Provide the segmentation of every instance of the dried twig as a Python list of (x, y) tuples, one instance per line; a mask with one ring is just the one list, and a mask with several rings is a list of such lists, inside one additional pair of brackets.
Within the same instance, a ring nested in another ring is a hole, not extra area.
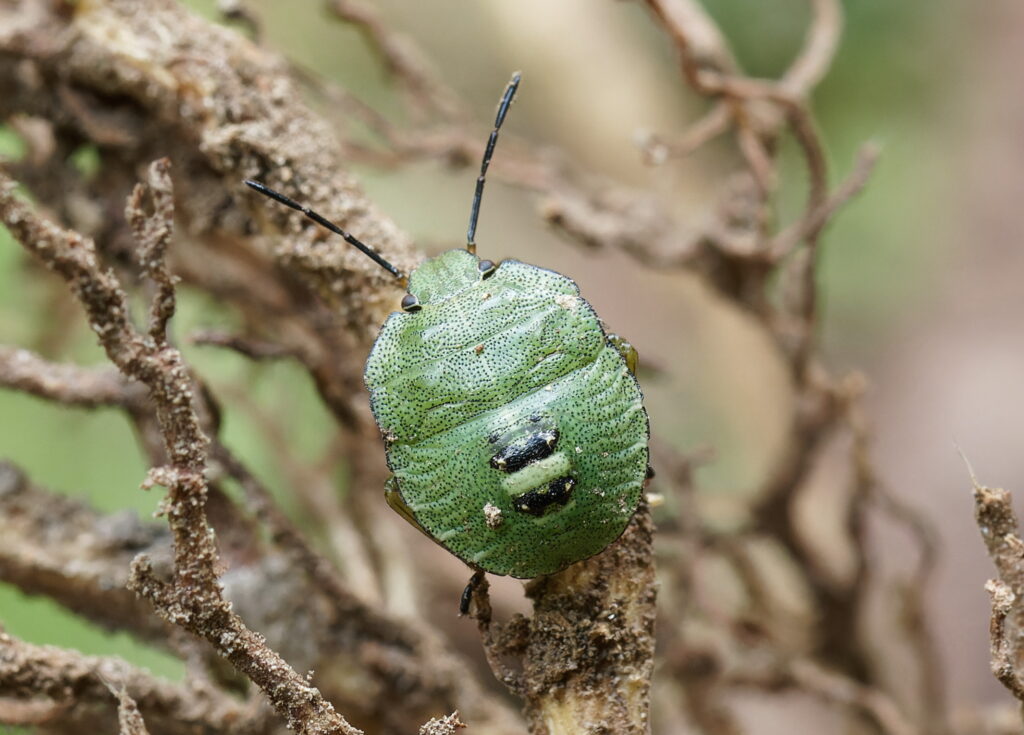
[(77, 501), (50, 493), (32, 484), (14, 465), (0, 461), (0, 579), (15, 585), (27, 593), (44, 595), (106, 628), (130, 631), (144, 639), (167, 642), (170, 638), (168, 626), (153, 615), (150, 607), (125, 588), (129, 563), (136, 554), (144, 550), (155, 559), (169, 560), (169, 537), (165, 530), (141, 523), (131, 511), (104, 517)]
[(459, 718), (459, 713), (456, 711), (450, 715), (443, 717), (433, 719), (423, 725), (419, 730), (420, 735), (455, 735), (457, 731), (466, 727)]
[(992, 667), (993, 674), (1020, 702), (1024, 703), (1024, 673), (1021, 663), (1024, 652), (1022, 648), (1020, 631), (1024, 630), (1024, 605), (1021, 600), (1024, 593), (1024, 543), (1016, 515), (1012, 507), (1010, 493), (1004, 490), (980, 485), (972, 475), (975, 504), (975, 517), (989, 555), (996, 567), (1000, 578), (989, 581), (985, 586), (991, 597), (992, 613), (990, 628)]
[(30, 645), (0, 631), (0, 700), (30, 702), (44, 696), (50, 703), (46, 710), (46, 724), (59, 732), (112, 732), (116, 720), (115, 698), (111, 696), (110, 687), (116, 687), (137, 703), (137, 709), (158, 733), (187, 735), (260, 735), (269, 731), (268, 722), (264, 717), (254, 717), (243, 702), (213, 689), (172, 683), (158, 678), (119, 659), (85, 656), (76, 652), (49, 646)]
[[(206, 639), (228, 660), (262, 689), (280, 715), (296, 731), (306, 733), (357, 733), (322, 696), (239, 619), (222, 595), (218, 579), (218, 555), (205, 512), (207, 443), (193, 404), (193, 386), (179, 351), (168, 346), (164, 329), (174, 309), (174, 298), (161, 293), (153, 302), (154, 330), (146, 339), (129, 322), (127, 298), (113, 274), (101, 269), (93, 243), (74, 232), (62, 230), (37, 216), (14, 196), (12, 181), (0, 177), (0, 219), (26, 249), (67, 280), (86, 311), (92, 327), (111, 360), (125, 374), (147, 385), (165, 437), (170, 465), (152, 470), (148, 482), (168, 487), (165, 511), (169, 518), (173, 540), (174, 569), (171, 581), (160, 579), (148, 557), (140, 557), (134, 562), (129, 586), (152, 603), (162, 617)], [(169, 207), (154, 214), (164, 220), (161, 225), (144, 230), (141, 250), (160, 259), (160, 242), (172, 225)], [(165, 163), (156, 163), (149, 172), (149, 194), (170, 190)], [(160, 263), (149, 266), (151, 273), (166, 273)]]
[(89, 368), (51, 363), (29, 350), (0, 346), (0, 386), (16, 390), (67, 405), (89, 408), (112, 406), (136, 409), (145, 405), (147, 398), (146, 390), (142, 384), (125, 378), (117, 369), (108, 367)]
[(120, 735), (150, 735), (136, 703), (127, 692), (126, 688), (122, 685), (120, 689), (115, 692), (118, 699), (118, 723)]
[[(517, 616), (504, 625), (492, 621), (485, 585), (476, 588), (475, 614), (494, 673), (513, 691), (525, 699), (532, 732), (556, 735), (563, 733), (643, 733), (648, 731), (650, 677), (653, 669), (653, 636), (656, 587), (652, 557), (653, 526), (646, 504), (642, 504), (622, 537), (603, 553), (554, 575), (531, 582), (527, 592), (535, 604), (532, 617)], [(513, 673), (504, 662), (507, 657), (517, 661), (522, 673)]]
[(190, 340), (193, 344), (223, 347), (234, 351), (251, 360), (258, 361), (279, 359), (294, 356), (294, 350), (278, 343), (263, 341), (237, 334), (211, 330), (204, 330), (190, 335)]
[(741, 672), (729, 678), (733, 686), (773, 690), (778, 689), (797, 689), (828, 702), (848, 707), (868, 717), (884, 735), (919, 735), (920, 731), (905, 718), (896, 704), (882, 691), (865, 685), (841, 674), (825, 669), (815, 662), (804, 659), (798, 659), (775, 667), (766, 673)]
[(989, 580), (984, 587), (991, 597), (992, 613), (990, 625), (990, 638), (992, 659), (991, 664), (993, 674), (1018, 700), (1024, 702), (1024, 677), (1021, 672), (1019, 663), (1021, 653), (1018, 644), (1014, 642), (1015, 637), (1007, 631), (1007, 619), (1016, 611), (1018, 598), (1009, 585), (1000, 580)]
[[(902, 604), (900, 619), (917, 666), (924, 730), (934, 735), (950, 732), (949, 711), (942, 662), (927, 613), (928, 597), (938, 562), (939, 551), (938, 532), (924, 516), (899, 498), (879, 476), (871, 455), (871, 431), (862, 407), (863, 381), (860, 377), (847, 380), (848, 384), (853, 383), (847, 403), (846, 418), (852, 436), (851, 461), (853, 472), (853, 495), (875, 506), (909, 531), (918, 550), (917, 564), (898, 589)], [(858, 549), (859, 564), (867, 564), (867, 544), (862, 542)]]
[(421, 113), (428, 111), (439, 113), (450, 122), (465, 118), (465, 109), (448, 87), (444, 85), (428, 67), (415, 45), (403, 36), (393, 31), (383, 20), (373, 6), (363, 0), (326, 0), (326, 7), (337, 17), (358, 27), (381, 58), (388, 73), (392, 75), (406, 93), (415, 110)]

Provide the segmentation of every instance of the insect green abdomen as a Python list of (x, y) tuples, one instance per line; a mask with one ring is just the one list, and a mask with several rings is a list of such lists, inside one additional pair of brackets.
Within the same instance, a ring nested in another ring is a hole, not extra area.
[(392, 315), (383, 327), (366, 365), (366, 380), (375, 416), (387, 443), (388, 460), (405, 505), (427, 533), (466, 562), (490, 572), (526, 578), (551, 573), (598, 552), (621, 534), (640, 500), (648, 459), (648, 424), (639, 388), (620, 353), (609, 345), (595, 314), (571, 280), (553, 272), (513, 261), (503, 262), (489, 279), (479, 276), (476, 257), (464, 251), (450, 251), (428, 262), (411, 276), (410, 290), (423, 304), (417, 313)]

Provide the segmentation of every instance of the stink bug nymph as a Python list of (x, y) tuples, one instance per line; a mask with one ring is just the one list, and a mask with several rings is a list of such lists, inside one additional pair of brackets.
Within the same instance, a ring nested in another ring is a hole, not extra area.
[[(364, 376), (374, 416), (385, 441), (387, 461), (393, 474), (385, 487), (386, 500), (396, 512), (477, 571), (524, 578), (550, 574), (598, 553), (620, 536), (639, 504), (648, 468), (649, 423), (635, 375), (636, 356), (629, 343), (608, 334), (573, 280), (552, 271), (513, 260), (496, 263), (476, 256), (475, 232), (486, 174), (498, 135), (521, 78), (516, 73), (503, 94), (482, 162), (470, 213), (466, 248), (447, 251), (422, 263), (407, 277), (408, 293), (382, 327), (366, 363)], [(258, 183), (247, 180), (249, 186), (301, 212), (336, 233), (404, 282), (407, 276), (341, 228), (294, 201)]]

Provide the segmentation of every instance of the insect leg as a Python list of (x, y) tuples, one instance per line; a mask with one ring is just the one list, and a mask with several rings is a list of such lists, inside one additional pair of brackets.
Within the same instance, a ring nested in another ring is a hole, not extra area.
[(609, 345), (618, 351), (625, 361), (628, 368), (632, 374), (636, 375), (639, 362), (638, 352), (629, 341), (617, 334), (607, 334), (607, 340)]
[(481, 570), (477, 570), (470, 579), (463, 591), (460, 599), (459, 612), (463, 617), (469, 613), (474, 594), (485, 580), (485, 572)]

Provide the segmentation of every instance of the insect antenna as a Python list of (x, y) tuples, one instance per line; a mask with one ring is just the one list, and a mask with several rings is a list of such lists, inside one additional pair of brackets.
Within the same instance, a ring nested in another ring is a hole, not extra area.
[(477, 225), (486, 175), (498, 137), (499, 130), (511, 105), (522, 75), (517, 71), (512, 77), (506, 88), (499, 104), (494, 127), (491, 133), (484, 153), (472, 203), (467, 236), (467, 244), (466, 249), (472, 254), (476, 254), (475, 232)]
[(374, 250), (360, 241), (342, 228), (311, 209), (274, 190), (259, 182), (252, 180), (245, 180), (245, 184), (254, 190), (301, 213), (323, 227), (339, 235), (347, 242), (352, 245), (366, 255), (372, 260), (400, 280), (405, 280), (405, 275), (397, 268), (386, 260)]

